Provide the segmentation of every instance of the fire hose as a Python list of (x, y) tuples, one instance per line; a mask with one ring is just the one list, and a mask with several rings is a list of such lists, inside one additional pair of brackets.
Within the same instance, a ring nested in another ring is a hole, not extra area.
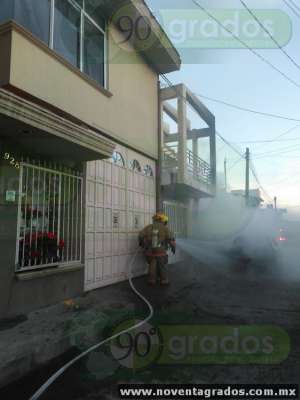
[(122, 331), (104, 340), (99, 343), (94, 345), (77, 356), (63, 366), (52, 375), (35, 393), (31, 396), (29, 400), (35, 400), (39, 399), (42, 394), (68, 369), (77, 362), (93, 351), (115, 339), (124, 334), (132, 331), (139, 328), (145, 324), (153, 318), (154, 312), (153, 308), (151, 304), (136, 288), (133, 283), (133, 268), (139, 249), (138, 249), (134, 255), (129, 265), (129, 270), (128, 275), (129, 281), (131, 288), (136, 295), (146, 304), (150, 312), (147, 318), (133, 326)]

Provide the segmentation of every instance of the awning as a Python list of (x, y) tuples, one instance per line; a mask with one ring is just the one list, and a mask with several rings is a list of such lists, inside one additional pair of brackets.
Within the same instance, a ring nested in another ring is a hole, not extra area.
[(97, 132), (92, 130), (85, 126), (70, 121), (40, 106), (30, 102), (22, 98), (3, 89), (0, 89), (0, 138), (11, 147), (21, 148), (26, 155), (51, 158), (52, 160), (81, 162), (112, 157), (111, 156), (114, 150), (115, 144)]

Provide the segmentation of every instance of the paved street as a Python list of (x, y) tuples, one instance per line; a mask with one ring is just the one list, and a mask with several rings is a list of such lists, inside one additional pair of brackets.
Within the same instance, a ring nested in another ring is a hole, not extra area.
[[(252, 325), (270, 325), (283, 328), (288, 332), (291, 340), (291, 350), (287, 360), (279, 365), (190, 365), (158, 365), (154, 363), (135, 369), (121, 367), (111, 354), (108, 345), (103, 352), (95, 353), (73, 367), (47, 392), (43, 399), (103, 399), (117, 398), (116, 389), (118, 382), (137, 382), (212, 383), (299, 383), (300, 369), (300, 344), (298, 339), (300, 331), (300, 268), (298, 271), (299, 248), (293, 243), (286, 247), (282, 265), (273, 272), (272, 267), (258, 266), (244, 270), (234, 268), (230, 260), (220, 253), (209, 251), (195, 242), (179, 242), (188, 255), (185, 261), (171, 267), (172, 285), (167, 289), (155, 288), (149, 290), (143, 277), (136, 280), (137, 286), (151, 301), (155, 309), (156, 317), (155, 322), (161, 325), (162, 321), (178, 326), (185, 325), (223, 325), (227, 326)], [(18, 398), (23, 399), (53, 371), (64, 362), (62, 358), (45, 370), (35, 373), (17, 389)], [(136, 316), (144, 310), (142, 304), (135, 298), (126, 284), (121, 284), (119, 288), (124, 302), (127, 296), (133, 307)], [(118, 322), (129, 319), (130, 312), (127, 316), (123, 308)], [(15, 385), (5, 392), (6, 396), (17, 393)], [(65, 361), (72, 357), (71, 353), (66, 355)]]

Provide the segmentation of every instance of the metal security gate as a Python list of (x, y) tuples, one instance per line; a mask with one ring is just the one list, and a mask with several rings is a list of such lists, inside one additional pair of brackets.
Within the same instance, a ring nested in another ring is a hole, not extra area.
[(187, 235), (187, 222), (188, 218), (187, 211), (187, 207), (182, 204), (174, 202), (164, 202), (163, 205), (164, 212), (169, 218), (169, 226), (170, 230), (174, 233), (176, 237), (186, 237)]
[(16, 262), (16, 272), (56, 266), (73, 265), (77, 263), (81, 264), (82, 236), (82, 178), (79, 172), (69, 171), (65, 168), (50, 168), (45, 164), (31, 164), (23, 162), (20, 165), (20, 172), (17, 231)]
[[(155, 211), (156, 200), (155, 187), (155, 163), (148, 159), (128, 149), (118, 146), (111, 160), (97, 161), (87, 163), (86, 182), (86, 214), (85, 257), (85, 290), (87, 291), (121, 281), (126, 279), (128, 267), (132, 258), (138, 247), (138, 233), (145, 225), (151, 222), (152, 215)], [(135, 264), (135, 275), (144, 274), (146, 266), (143, 257), (139, 255)]]

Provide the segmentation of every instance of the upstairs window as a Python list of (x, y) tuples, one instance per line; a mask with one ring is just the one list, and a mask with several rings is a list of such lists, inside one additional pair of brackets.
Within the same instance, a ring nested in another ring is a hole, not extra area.
[(106, 44), (105, 21), (98, 1), (86, 0), (51, 0), (54, 10), (54, 15), (52, 23), (53, 36), (49, 43), (51, 47), (71, 63), (95, 81), (102, 87), (106, 87)]
[(14, 11), (14, 5), (12, 0), (0, 0), (0, 21), (1, 23), (13, 19)]
[(74, 66), (87, 75), (102, 87), (106, 87), (106, 25), (101, 6), (99, 6), (100, 1), (90, 0), (0, 0), (0, 22), (9, 19), (13, 19), (24, 27), (54, 50)]
[(34, 35), (47, 44), (49, 44), (50, 36), (50, 32), (49, 25), (50, 27), (51, 4), (51, 0), (11, 0), (12, 5), (14, 8), (13, 15), (12, 17), (20, 24), (30, 31)]
[(79, 6), (78, 8), (65, 0), (55, 0), (54, 27), (53, 48), (68, 61), (80, 69), (81, 24), (81, 12)]
[(84, 45), (83, 66), (84, 72), (97, 82), (104, 87), (105, 85), (105, 68), (104, 64), (105, 56), (105, 37), (104, 35), (93, 22), (93, 21), (86, 17), (84, 20)]

